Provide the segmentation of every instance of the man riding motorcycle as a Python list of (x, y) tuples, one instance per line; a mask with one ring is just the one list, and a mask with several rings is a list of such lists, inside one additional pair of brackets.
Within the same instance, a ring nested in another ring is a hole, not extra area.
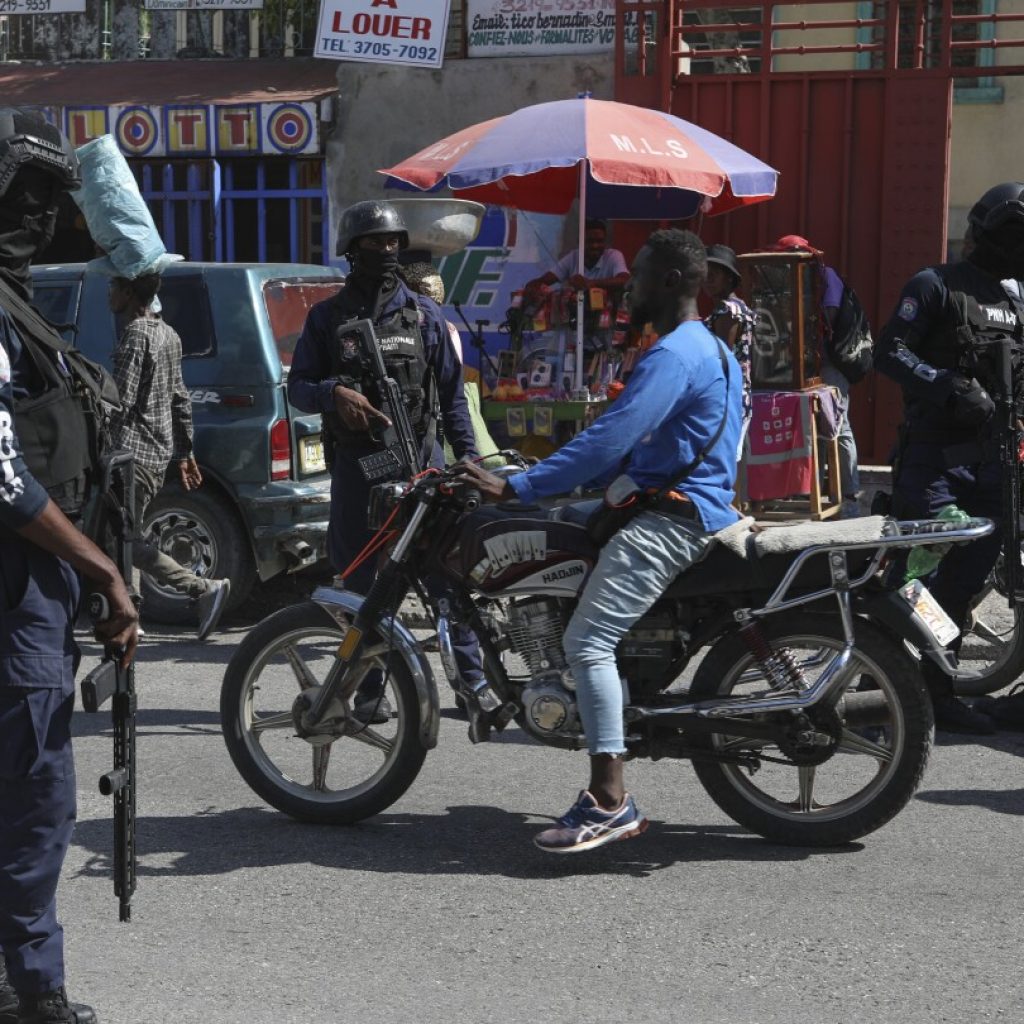
[(707, 270), (704, 245), (693, 233), (672, 229), (655, 232), (636, 257), (625, 295), (634, 326), (652, 323), (660, 340), (642, 357), (618, 400), (591, 426), (550, 457), (522, 473), (502, 479), (466, 462), (457, 471), (488, 499), (529, 501), (568, 492), (581, 484), (618, 477), (605, 502), (619, 505), (621, 491), (635, 491), (626, 501), (634, 514), (605, 544), (564, 636), (564, 650), (574, 678), (590, 756), (590, 783), (567, 813), (534, 839), (544, 852), (575, 853), (643, 833), (648, 822), (624, 787), (622, 757), (625, 752), (622, 686), (614, 657), (617, 644), (678, 575), (705, 555), (713, 535), (739, 518), (733, 507), (737, 447), (742, 415), (742, 374), (734, 358), (702, 323), (696, 301)]

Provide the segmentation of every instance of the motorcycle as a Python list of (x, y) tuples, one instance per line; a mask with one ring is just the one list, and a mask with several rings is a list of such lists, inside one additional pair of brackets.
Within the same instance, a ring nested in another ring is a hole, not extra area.
[[(958, 630), (919, 582), (891, 586), (884, 569), (902, 549), (924, 543), (965, 543), (992, 532), (992, 522), (902, 522), (875, 518), (750, 530), (749, 520), (721, 533), (702, 560), (683, 573), (622, 640), (616, 656), (628, 695), (625, 710), (627, 758), (687, 758), (712, 799), (734, 821), (776, 843), (823, 847), (850, 842), (884, 825), (908, 803), (925, 770), (933, 737), (932, 709), (908, 645), (951, 671), (955, 663), (945, 648)], [(311, 600), (270, 615), (247, 635), (227, 666), (221, 697), (221, 719), (228, 750), (243, 779), (270, 805), (300, 820), (349, 824), (382, 812), (408, 790), (439, 735), (439, 693), (421, 644), (399, 614), (405, 596), (415, 593), (431, 611), (445, 673), (468, 714), (470, 740), (480, 743), (513, 722), (541, 744), (577, 750), (587, 746), (561, 637), (599, 550), (570, 507), (481, 506), (480, 496), (444, 471), (430, 470), (407, 483), (381, 483), (371, 491), (371, 523), (378, 533), (363, 555), (385, 558), (366, 598), (332, 586), (318, 588)], [(480, 641), (487, 681), (475, 685), (460, 676), (450, 641), (454, 622), (472, 627)], [(380, 724), (353, 714), (353, 697), (371, 672), (381, 679), (391, 714)], [(450, 597), (434, 601), (423, 586), (428, 575), (448, 581)]]

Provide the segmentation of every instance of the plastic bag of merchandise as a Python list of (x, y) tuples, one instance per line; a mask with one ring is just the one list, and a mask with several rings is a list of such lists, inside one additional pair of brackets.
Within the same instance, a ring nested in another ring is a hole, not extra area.
[(183, 259), (180, 255), (168, 254), (126, 160), (118, 148), (112, 135), (107, 134), (83, 145), (75, 151), (80, 162), (82, 185), (72, 195), (81, 210), (93, 240), (107, 255), (89, 262), (89, 269), (113, 276), (134, 279), (145, 274), (160, 273), (171, 263)]

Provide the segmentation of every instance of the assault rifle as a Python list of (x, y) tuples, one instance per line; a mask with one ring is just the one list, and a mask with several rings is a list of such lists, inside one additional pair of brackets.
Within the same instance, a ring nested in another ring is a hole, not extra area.
[(384, 446), (382, 451), (373, 453), (358, 460), (365, 479), (370, 483), (396, 479), (409, 480), (423, 469), (419, 445), (412, 427), (399, 385), (388, 373), (376, 336), (373, 323), (368, 318), (345, 324), (344, 335), (354, 334), (358, 336), (358, 346), (363, 363), (376, 382), (382, 402), (382, 411), (391, 422), (389, 427), (371, 430), (372, 436)]
[[(95, 713), (110, 699), (113, 731), (113, 768), (98, 779), (101, 795), (114, 797), (114, 891), (120, 902), (119, 920), (126, 923), (131, 918), (131, 899), (136, 887), (136, 733), (135, 728), (136, 702), (134, 664), (122, 669), (119, 662), (122, 651), (109, 649), (100, 664), (87, 675), (81, 685), (82, 701), (85, 712)], [(100, 500), (102, 517), (113, 538), (115, 549), (115, 562), (130, 590), (132, 585), (132, 537), (134, 530), (134, 457), (126, 451), (116, 451), (104, 460)], [(89, 611), (94, 621), (104, 621), (110, 614), (106, 599), (99, 593), (90, 596)]]
[(1018, 343), (1003, 332), (982, 341), (984, 357), (990, 371), (987, 382), (995, 400), (996, 408), (992, 422), (992, 436), (997, 448), (1002, 480), (1003, 560), (1006, 597), (1012, 609), (1024, 596), (1021, 587), (1021, 489), (1019, 453), (1021, 444), (1020, 413), (1017, 407), (1014, 377), (1014, 348)]

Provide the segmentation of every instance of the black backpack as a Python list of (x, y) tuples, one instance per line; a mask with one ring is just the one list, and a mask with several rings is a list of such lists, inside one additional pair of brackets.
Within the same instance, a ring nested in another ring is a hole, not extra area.
[(0, 280), (0, 305), (13, 321), (35, 378), (29, 395), (15, 399), (16, 430), (27, 468), (69, 518), (79, 517), (101, 477), (101, 461), (111, 447), (109, 423), (111, 414), (121, 406), (113, 376), (62, 338), (55, 326)]
[(828, 359), (845, 377), (852, 384), (861, 380), (872, 367), (874, 344), (868, 320), (860, 301), (848, 283), (843, 280), (843, 293), (831, 332), (826, 331), (825, 349)]

